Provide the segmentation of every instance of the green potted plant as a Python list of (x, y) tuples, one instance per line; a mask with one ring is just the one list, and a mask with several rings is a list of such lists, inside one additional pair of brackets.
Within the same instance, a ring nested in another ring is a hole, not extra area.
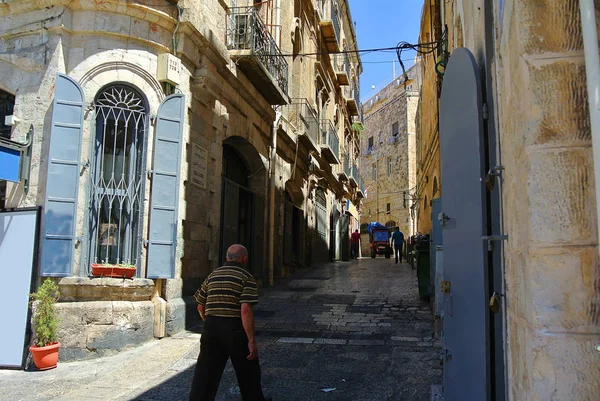
[(35, 336), (35, 343), (29, 348), (35, 365), (40, 370), (46, 370), (56, 367), (58, 360), (58, 353), (60, 345), (58, 341), (58, 322), (55, 310), (55, 304), (59, 296), (59, 292), (58, 285), (48, 277), (39, 288), (38, 291), (30, 295), (31, 300), (30, 303), (33, 313), (33, 329)]
[(126, 278), (132, 278), (135, 274), (136, 270), (136, 266), (129, 263), (124, 263), (114, 264), (108, 263), (103, 261), (102, 263), (93, 263), (89, 266), (91, 266), (92, 275), (96, 277), (103, 277)]

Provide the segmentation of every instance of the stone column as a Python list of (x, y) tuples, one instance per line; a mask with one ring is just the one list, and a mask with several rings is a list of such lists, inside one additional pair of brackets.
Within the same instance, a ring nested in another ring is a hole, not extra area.
[(600, 399), (600, 353), (594, 349), (600, 341), (600, 274), (598, 266), (598, 246), (591, 142), (579, 6), (577, 0), (541, 0), (534, 2), (506, 1), (504, 23), (498, 51), (499, 134), (502, 152), (502, 163), (506, 168), (503, 190), (504, 222), (509, 238), (506, 248), (506, 283), (509, 389), (511, 400), (585, 400)]

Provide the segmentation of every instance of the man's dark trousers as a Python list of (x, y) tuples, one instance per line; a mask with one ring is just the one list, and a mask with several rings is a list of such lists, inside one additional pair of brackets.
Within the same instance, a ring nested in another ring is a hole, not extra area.
[(401, 263), (402, 261), (402, 250), (403, 246), (401, 244), (400, 246), (396, 246), (394, 247), (395, 251), (395, 260), (397, 264), (399, 260)]
[(246, 358), (249, 354), (247, 337), (240, 318), (208, 317), (204, 323), (204, 328), (201, 338), (201, 349), (196, 366), (189, 401), (214, 401), (227, 360), (231, 358), (232, 364), (235, 370), (243, 401), (264, 401), (261, 385), (261, 378), (260, 365), (258, 359), (250, 361)]
[(359, 257), (359, 243), (353, 243), (351, 244), (352, 256), (355, 260), (356, 259)]

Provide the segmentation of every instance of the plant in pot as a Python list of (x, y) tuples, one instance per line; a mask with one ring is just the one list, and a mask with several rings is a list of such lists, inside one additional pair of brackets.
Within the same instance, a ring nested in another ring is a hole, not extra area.
[(56, 367), (58, 360), (58, 353), (60, 345), (58, 341), (58, 322), (55, 310), (55, 304), (59, 296), (59, 292), (58, 285), (48, 277), (39, 288), (38, 291), (30, 295), (31, 300), (30, 303), (33, 313), (33, 328), (35, 336), (35, 344), (29, 348), (32, 355), (35, 366), (40, 370), (50, 369)]
[(92, 275), (98, 277), (130, 278), (134, 277), (136, 270), (136, 266), (129, 263), (124, 263), (112, 264), (104, 261), (101, 263), (93, 263), (89, 266), (91, 266)]

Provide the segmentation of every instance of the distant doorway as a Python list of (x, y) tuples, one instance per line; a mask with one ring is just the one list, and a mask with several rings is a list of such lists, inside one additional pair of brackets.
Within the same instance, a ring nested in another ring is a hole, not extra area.
[(250, 259), (248, 268), (255, 277), (262, 277), (263, 273), (264, 245), (264, 197), (256, 191), (257, 182), (251, 179), (261, 173), (262, 166), (253, 165), (252, 161), (247, 158), (249, 149), (258, 157), (258, 152), (246, 141), (240, 149), (241, 141), (232, 140), (223, 144), (223, 162), (221, 220), (221, 235), (219, 261), (221, 265), (225, 262), (225, 254), (229, 246), (237, 243), (245, 246), (248, 250)]

